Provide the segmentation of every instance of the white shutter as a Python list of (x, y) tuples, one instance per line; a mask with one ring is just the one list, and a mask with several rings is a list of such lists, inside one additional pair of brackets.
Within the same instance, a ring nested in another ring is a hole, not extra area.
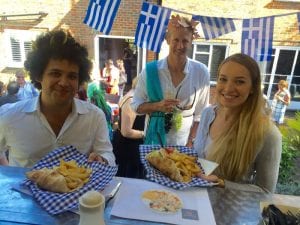
[(7, 48), (6, 55), (7, 55), (6, 60), (7, 58), (7, 67), (22, 68), (26, 59), (26, 56), (28, 52), (32, 49), (32, 42), (40, 32), (25, 30), (13, 30), (7, 29), (6, 31), (5, 29), (6, 45), (11, 47)]

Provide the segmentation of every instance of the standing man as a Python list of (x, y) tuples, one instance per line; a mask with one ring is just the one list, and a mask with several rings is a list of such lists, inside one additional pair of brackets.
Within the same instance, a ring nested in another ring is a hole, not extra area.
[(39, 94), (37, 90), (33, 85), (34, 84), (25, 81), (25, 71), (22, 69), (18, 70), (17, 69), (16, 75), (15, 73), (17, 83), (19, 84), (19, 90), (17, 94), (18, 99), (21, 100), (29, 99), (35, 97), (39, 95)]
[(96, 161), (107, 164), (114, 165), (115, 158), (113, 154), (105, 118), (103, 111), (90, 103), (74, 98), (80, 85), (90, 79), (89, 75), (92, 68), (92, 64), (88, 57), (88, 53), (86, 48), (82, 46), (72, 37), (70, 33), (62, 30), (54, 30), (39, 36), (33, 45), (35, 46), (32, 51), (28, 54), (25, 63), (25, 67), (29, 72), (31, 80), (36, 87), (41, 90), (39, 96), (31, 99), (26, 100), (0, 107), (0, 156), (0, 164), (8, 165), (3, 152), (9, 149), (9, 165), (25, 167), (31, 167), (51, 151), (58, 147), (69, 145), (73, 145), (80, 152), (88, 155), (90, 161)]
[(191, 146), (196, 133), (199, 122), (202, 109), (209, 104), (209, 73), (207, 67), (202, 63), (192, 60), (187, 57), (187, 51), (191, 48), (194, 37), (195, 39), (197, 22), (178, 15), (171, 17), (166, 35), (166, 40), (169, 47), (169, 54), (166, 58), (156, 61), (147, 64), (146, 68), (141, 73), (135, 92), (132, 105), (133, 109), (138, 113), (148, 115), (149, 122), (146, 122), (147, 126), (145, 133), (145, 144), (155, 144), (184, 145)]
[(7, 94), (3, 96), (0, 96), (0, 106), (1, 106), (8, 103), (14, 103), (18, 101), (17, 95), (19, 88), (19, 86), (17, 82), (15, 81), (10, 81), (7, 86)]

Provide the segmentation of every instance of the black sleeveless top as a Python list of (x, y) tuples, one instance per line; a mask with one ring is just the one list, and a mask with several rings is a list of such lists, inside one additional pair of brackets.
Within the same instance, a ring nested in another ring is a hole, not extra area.
[[(141, 162), (140, 163), (139, 145), (143, 143), (143, 138), (137, 139), (128, 138), (123, 136), (120, 131), (121, 127), (122, 119), (122, 106), (132, 97), (128, 97), (130, 98), (126, 99), (119, 109), (119, 113), (118, 130), (114, 131), (113, 140), (113, 150), (116, 158), (116, 162), (118, 166), (117, 176), (136, 178), (143, 178), (143, 168)], [(136, 130), (140, 130), (143, 131), (144, 129), (145, 115), (137, 115), (134, 121), (132, 128)]]

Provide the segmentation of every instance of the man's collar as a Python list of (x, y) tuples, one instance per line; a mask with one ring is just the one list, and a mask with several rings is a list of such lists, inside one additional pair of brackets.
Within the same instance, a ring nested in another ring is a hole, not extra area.
[[(164, 60), (163, 58), (160, 64), (158, 64), (158, 69), (163, 69), (168, 70), (168, 66), (167, 57), (164, 58)], [(191, 61), (187, 56), (186, 58), (186, 63), (183, 71), (185, 75), (186, 74), (189, 74), (190, 68), (190, 61)]]
[(75, 112), (79, 114), (85, 114), (89, 112), (89, 111), (86, 104), (82, 104), (81, 100), (80, 100), (76, 98), (74, 98), (73, 101), (73, 106), (76, 106), (74, 107), (73, 107)]
[[(27, 100), (27, 105), (26, 103), (22, 111), (28, 113), (36, 111), (40, 111), (40, 95), (38, 96), (33, 98), (29, 100)], [(73, 112), (77, 114), (84, 114), (88, 113), (88, 110), (85, 104), (82, 104), (79, 99), (74, 98), (73, 100), (72, 111)]]

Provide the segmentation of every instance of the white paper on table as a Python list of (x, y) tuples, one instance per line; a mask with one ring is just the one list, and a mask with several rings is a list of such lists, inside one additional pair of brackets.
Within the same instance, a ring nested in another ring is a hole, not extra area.
[[(139, 179), (131, 179), (122, 179), (122, 184), (114, 202), (111, 212), (111, 215), (124, 218), (141, 220), (167, 223), (183, 225), (214, 225), (216, 224), (207, 191), (205, 188), (198, 188), (194, 187), (183, 190), (177, 190), (166, 187), (153, 182)], [(162, 212), (155, 212), (143, 203), (141, 196), (144, 191), (153, 190), (153, 189), (170, 191), (180, 197), (183, 203), (183, 209), (196, 210), (198, 214), (198, 220), (187, 219), (183, 219), (181, 210), (176, 213), (167, 214)]]
[(209, 175), (217, 168), (219, 164), (215, 162), (207, 160), (202, 158), (198, 158), (198, 160), (197, 160), (201, 165), (205, 172), (205, 175)]

